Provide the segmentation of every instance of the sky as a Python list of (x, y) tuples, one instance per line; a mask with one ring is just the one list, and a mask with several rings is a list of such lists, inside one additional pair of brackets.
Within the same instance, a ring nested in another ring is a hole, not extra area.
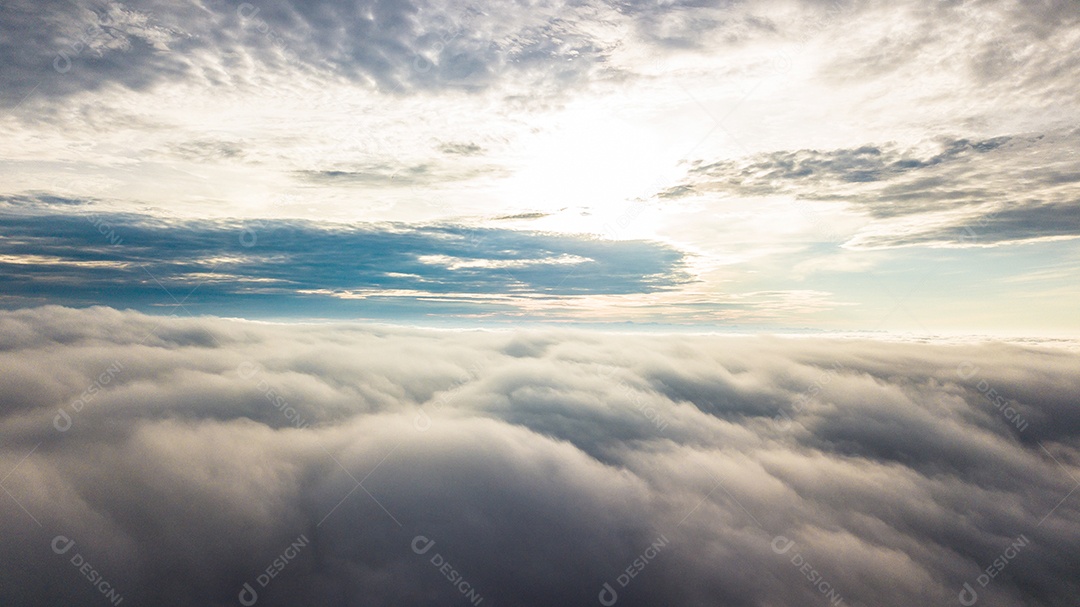
[(0, 0), (0, 564), (0, 606), (359, 607), (1076, 607), (1080, 587), (1080, 3), (1068, 0)]
[(1080, 331), (1080, 235), (1077, 72), (1080, 55), (1077, 5), (1063, 0), (1009, 1), (518, 2), (316, 1), (302, 2), (14, 0), (0, 10), (0, 306), (11, 309), (49, 304), (130, 308), (150, 313), (276, 319), (346, 318), (442, 325), (565, 323), (765, 330), (886, 331), (930, 334), (1075, 335)]

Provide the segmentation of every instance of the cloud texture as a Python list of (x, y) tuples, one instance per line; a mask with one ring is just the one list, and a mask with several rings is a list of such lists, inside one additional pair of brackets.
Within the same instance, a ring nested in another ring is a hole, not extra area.
[(900, 149), (894, 144), (830, 150), (809, 149), (778, 151), (710, 163), (695, 162), (684, 181), (660, 194), (668, 201), (696, 194), (750, 199), (781, 195), (807, 201), (810, 206), (824, 202), (843, 202), (868, 218), (868, 225), (845, 244), (853, 249), (919, 245), (969, 247), (1076, 237), (1080, 232), (1076, 185), (1080, 175), (1073, 150), (1080, 134), (1077, 130), (1064, 130), (1046, 134), (1003, 136), (982, 140), (942, 138), (927, 153)]
[(579, 331), (447, 332), (339, 324), (288, 326), (223, 320), (152, 317), (105, 308), (78, 310), (48, 307), (0, 313), (0, 454), (3, 470), (0, 600), (5, 605), (70, 604), (121, 604), (236, 605), (248, 583), (262, 605), (596, 605), (617, 595), (618, 605), (957, 605), (967, 582), (981, 605), (1072, 605), (1080, 590), (1080, 540), (1078, 362), (1075, 348), (1001, 343), (959, 344), (724, 336), (628, 335)]
[(269, 316), (289, 315), (300, 308), (306, 314), (400, 314), (406, 310), (448, 313), (512, 313), (531, 300), (589, 295), (640, 294), (668, 290), (690, 280), (683, 269), (683, 254), (664, 244), (641, 241), (612, 242), (585, 237), (501, 229), (470, 228), (462, 225), (338, 224), (280, 220), (218, 221), (158, 221), (142, 215), (94, 212), (84, 201), (54, 197), (0, 197), (0, 226), (10, 238), (0, 244), (0, 284), (6, 285), (3, 303), (21, 305), (43, 301), (73, 305), (106, 304), (140, 307), (179, 305), (222, 313), (258, 310)]
[[(0, 306), (45, 305), (171, 306), (155, 280), (199, 313), (247, 316), (257, 314), (388, 317), (537, 316), (538, 299), (559, 300), (559, 319), (760, 322), (783, 327), (951, 329), (961, 317), (979, 331), (1021, 327), (1048, 333), (1077, 328), (1077, 315), (1055, 303), (1079, 296), (1080, 183), (1077, 68), (1080, 64), (1080, 14), (1069, 0), (719, 0), (493, 0), (477, 3), (425, 0), (10, 0), (0, 8), (0, 232), (26, 219), (28, 205), (12, 210), (11, 201), (83, 200), (31, 218), (46, 228), (15, 227), (27, 241), (0, 241)], [(880, 294), (907, 292), (922, 280), (896, 268), (955, 268), (948, 306), (915, 293), (912, 317), (896, 321)], [(324, 247), (341, 225), (395, 225), (392, 235), (378, 227), (333, 250), (262, 256), (294, 235)], [(260, 221), (287, 228), (228, 259), (207, 250), (234, 252), (236, 241), (215, 244), (227, 222)], [(473, 260), (452, 239), (465, 231), (485, 232), (499, 251), (479, 247)], [(127, 247), (147, 234), (193, 259)], [(72, 247), (84, 261), (130, 263), (71, 266)], [(56, 215), (92, 210), (95, 223)], [(26, 249), (35, 248), (37, 271), (28, 270)], [(580, 235), (635, 243), (582, 242)], [(108, 248), (110, 228), (125, 246)]]

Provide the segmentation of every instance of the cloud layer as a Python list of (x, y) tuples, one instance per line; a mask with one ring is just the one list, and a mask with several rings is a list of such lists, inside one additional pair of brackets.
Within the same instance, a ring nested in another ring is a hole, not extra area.
[(580, 22), (590, 7), (568, 6), (561, 2), (538, 2), (525, 13), (511, 3), (469, 4), (419, 0), (362, 1), (322, 0), (306, 2), (283, 0), (236, 2), (225, 0), (166, 2), (155, 0), (49, 0), (45, 2), (16, 2), (6, 5), (0, 25), (5, 41), (0, 53), (9, 62), (3, 74), (5, 105), (14, 106), (31, 93), (55, 99), (117, 85), (138, 91), (166, 81), (203, 82), (214, 85), (250, 85), (258, 82), (260, 69), (294, 77), (325, 76), (338, 77), (394, 95), (441, 89), (482, 90), (501, 80), (515, 79), (541, 89), (576, 85), (603, 67), (607, 45)]
[(600, 604), (616, 593), (618, 605), (875, 605), (956, 605), (967, 583), (981, 605), (1071, 605), (1080, 590), (1079, 416), (1076, 349), (1020, 344), (913, 343), (813, 338), (632, 335), (578, 331), (444, 332), (338, 324), (288, 326), (223, 320), (152, 317), (105, 308), (78, 310), (48, 307), (0, 313), (0, 457), (3, 461), (2, 524), (0, 599), (5, 605), (108, 604), (113, 590), (127, 604), (236, 605), (248, 583), (261, 605)]
[[(933, 62), (934, 55), (961, 45), (968, 51), (958, 66), (966, 80), (996, 94), (1022, 92), (1042, 101), (1077, 98), (1061, 76), (1078, 65), (1071, 30), (1078, 18), (1066, 0), (915, 3), (801, 0), (755, 4), (736, 2), (565, 2), (550, 0), (530, 3), (526, 12), (514, 2), (455, 3), (432, 0), (263, 0), (259, 2), (207, 1), (20, 0), (6, 4), (2, 21), (5, 104), (14, 105), (33, 90), (55, 98), (116, 84), (138, 90), (169, 80), (205, 81), (210, 84), (247, 84), (253, 66), (276, 72), (341, 77), (394, 94), (453, 89), (476, 91), (511, 80), (549, 94), (593, 82), (643, 75), (646, 71), (614, 57), (628, 39), (660, 54), (743, 48), (761, 42), (806, 44), (826, 29), (860, 26), (842, 52), (834, 49), (821, 74), (832, 79), (888, 79)], [(865, 26), (886, 16), (890, 21), (901, 15), (905, 23), (893, 29)], [(942, 20), (950, 23), (948, 28), (931, 27)]]

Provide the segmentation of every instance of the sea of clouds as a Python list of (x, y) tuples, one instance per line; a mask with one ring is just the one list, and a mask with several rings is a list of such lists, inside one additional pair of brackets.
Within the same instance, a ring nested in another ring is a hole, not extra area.
[(47, 307), (0, 313), (0, 601), (2, 605), (694, 605), (751, 606), (1074, 605), (1080, 590), (1080, 356), (1076, 349), (1034, 344), (885, 341), (853, 338), (634, 334), (582, 330), (446, 331), (357, 324), (277, 324), (210, 318), (161, 317), (104, 308)]

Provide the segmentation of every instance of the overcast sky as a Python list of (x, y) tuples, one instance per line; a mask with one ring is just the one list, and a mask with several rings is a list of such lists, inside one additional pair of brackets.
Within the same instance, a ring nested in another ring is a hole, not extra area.
[(4, 307), (52, 303), (126, 305), (142, 309), (268, 317), (348, 317), (419, 320), (643, 322), (720, 326), (940, 332), (1047, 333), (1080, 331), (1079, 130), (1080, 11), (1069, 0), (660, 2), (442, 2), (436, 1), (14, 0), (2, 6), (0, 53), (0, 277)]

